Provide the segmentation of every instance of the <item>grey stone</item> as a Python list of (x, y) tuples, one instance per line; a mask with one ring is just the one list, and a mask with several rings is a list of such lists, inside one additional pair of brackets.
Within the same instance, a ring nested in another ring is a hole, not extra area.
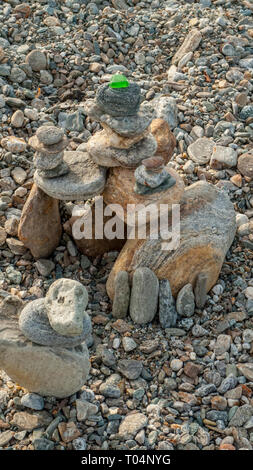
[(67, 118), (64, 126), (67, 130), (72, 131), (80, 132), (84, 129), (84, 125), (82, 113), (79, 110), (75, 112), (67, 115)]
[(41, 177), (36, 170), (34, 176), (34, 180), (38, 187), (48, 195), (56, 199), (72, 201), (70, 200), (86, 200), (99, 194), (101, 194), (104, 188), (106, 180), (106, 172), (105, 168), (100, 167), (93, 162), (87, 153), (83, 152), (70, 151), (64, 153), (64, 160), (69, 168), (68, 174), (55, 178), (50, 179)]
[(136, 349), (137, 345), (133, 338), (129, 337), (123, 337), (122, 342), (123, 347), (125, 352), (130, 352)]
[(64, 162), (62, 161), (57, 167), (47, 170), (38, 170), (38, 173), (39, 177), (43, 179), (48, 178), (55, 178), (66, 175), (69, 171), (69, 169), (68, 165)]
[(203, 308), (206, 302), (207, 294), (207, 275), (204, 273), (199, 273), (197, 277), (197, 278), (194, 290), (195, 300), (196, 306), (199, 308)]
[(171, 97), (161, 96), (163, 97), (157, 97), (155, 98), (151, 101), (149, 103), (152, 107), (154, 111), (154, 118), (160, 118), (166, 120), (169, 125), (171, 130), (172, 130), (176, 127), (177, 127), (178, 122), (177, 111), (177, 105), (175, 99)]
[(119, 271), (115, 279), (115, 292), (112, 309), (112, 314), (114, 318), (125, 318), (127, 314), (129, 305), (130, 298), (130, 294), (129, 277), (127, 271)]
[(238, 382), (238, 380), (235, 376), (231, 374), (232, 375), (230, 375), (224, 379), (222, 381), (218, 389), (218, 392), (223, 394), (227, 392), (227, 391), (232, 389), (235, 388)]
[(35, 262), (35, 265), (40, 274), (45, 277), (49, 276), (51, 272), (55, 269), (55, 264), (53, 261), (46, 259), (40, 259)]
[(27, 393), (21, 397), (21, 405), (26, 406), (24, 407), (30, 408), (34, 410), (39, 410), (37, 411), (43, 410), (44, 406), (44, 401), (43, 397), (33, 393)]
[(45, 305), (51, 327), (60, 335), (70, 336), (81, 335), (83, 332), (83, 321), (85, 309), (88, 303), (88, 293), (85, 287), (80, 282), (70, 279), (57, 279), (50, 287), (45, 298)]
[(63, 152), (59, 152), (58, 154), (46, 154), (45, 152), (41, 152), (37, 151), (34, 156), (34, 164), (35, 168), (42, 171), (55, 169), (56, 168), (63, 162)]
[(34, 439), (33, 442), (34, 450), (39, 450), (43, 451), (53, 450), (54, 448), (55, 443), (54, 442), (49, 440), (45, 438), (36, 438), (38, 439)]
[(64, 347), (69, 348), (77, 346), (86, 341), (88, 336), (91, 332), (91, 321), (87, 313), (83, 317), (83, 331), (81, 335), (71, 337), (59, 334), (52, 328), (49, 322), (45, 305), (45, 299), (41, 298), (31, 302), (25, 306), (20, 315), (19, 320), (19, 327), (24, 336), (34, 343), (47, 346), (58, 347)]
[(163, 169), (160, 173), (156, 172), (148, 171), (145, 167), (144, 165), (139, 165), (135, 171), (135, 177), (137, 182), (142, 185), (147, 185), (151, 188), (156, 188), (166, 181), (170, 178), (170, 176), (166, 170), (167, 169)]
[(187, 150), (189, 157), (195, 162), (201, 165), (207, 164), (210, 160), (215, 144), (214, 142), (206, 137), (201, 137), (191, 144), (189, 146)]
[(74, 449), (74, 450), (83, 451), (81, 450), (86, 450), (87, 446), (87, 444), (85, 438), (81, 437), (80, 437), (78, 438), (77, 438), (72, 441), (72, 445)]
[(96, 96), (96, 101), (98, 105), (105, 114), (109, 114), (111, 116), (126, 116), (135, 115), (138, 111), (140, 105), (141, 99), (140, 87), (135, 83), (130, 83), (128, 87), (124, 88), (112, 88), (107, 84), (103, 85), (99, 87)]
[(26, 57), (26, 63), (29, 64), (32, 69), (32, 70), (37, 72), (41, 70), (46, 69), (47, 64), (47, 60), (46, 56), (42, 51), (35, 49), (29, 53), (28, 54)]
[(252, 119), (253, 115), (253, 105), (247, 105), (243, 107), (240, 113), (240, 118), (244, 120), (245, 120), (251, 117)]
[(195, 395), (200, 397), (204, 397), (216, 391), (216, 386), (213, 384), (206, 384), (208, 385), (204, 385), (195, 390)]
[(132, 287), (130, 301), (130, 316), (134, 322), (140, 324), (144, 324), (152, 321), (156, 313), (157, 309), (158, 300), (159, 284), (158, 280), (156, 276), (149, 268), (145, 267), (136, 269), (133, 275)]
[(42, 144), (49, 146), (54, 144), (58, 144), (62, 139), (64, 135), (64, 134), (63, 130), (54, 126), (42, 126), (37, 129), (36, 134), (37, 137)]
[(96, 405), (84, 400), (77, 399), (76, 402), (77, 420), (80, 421), (84, 421), (90, 417), (90, 416), (94, 415), (98, 412), (98, 408)]
[(119, 372), (126, 377), (131, 380), (134, 380), (138, 378), (141, 374), (143, 367), (143, 365), (141, 361), (133, 360), (129, 359), (123, 359), (118, 362), (118, 368)]
[(179, 315), (186, 317), (190, 317), (194, 314), (195, 308), (195, 301), (191, 283), (188, 283), (179, 291), (176, 302), (176, 308)]
[(163, 328), (169, 328), (175, 326), (177, 318), (177, 313), (175, 305), (175, 301), (172, 295), (170, 284), (167, 279), (159, 280), (159, 319), (160, 323)]
[(238, 427), (242, 427), (252, 416), (253, 411), (253, 407), (250, 405), (246, 404), (244, 405), (239, 407), (236, 411), (232, 418), (230, 419), (229, 423), (229, 427), (233, 426)]
[(82, 387), (86, 380), (90, 369), (90, 364), (87, 346), (83, 343), (78, 347), (69, 349), (52, 346), (48, 347), (35, 344), (26, 339), (18, 328), (17, 314), (5, 314), (7, 313), (0, 309), (0, 367), (12, 380), (28, 390), (43, 396), (53, 396), (59, 398), (63, 398), (74, 394)]
[(231, 343), (231, 336), (222, 334), (217, 337), (217, 338), (214, 350), (216, 355), (221, 355), (226, 352), (229, 351)]
[(99, 392), (103, 395), (108, 398), (119, 398), (121, 395), (121, 391), (118, 385), (121, 380), (121, 376), (118, 374), (112, 374), (105, 382), (101, 384), (99, 388)]
[(237, 162), (237, 151), (233, 149), (230, 147), (224, 147), (220, 145), (216, 145), (213, 149), (213, 151), (210, 162), (210, 167), (214, 169), (219, 170), (226, 168), (230, 168), (236, 166)]

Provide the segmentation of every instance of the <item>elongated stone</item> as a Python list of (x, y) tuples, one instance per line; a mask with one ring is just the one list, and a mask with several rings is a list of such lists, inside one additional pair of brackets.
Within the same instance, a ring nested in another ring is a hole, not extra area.
[(154, 273), (147, 267), (143, 267), (136, 270), (133, 276), (131, 295), (130, 302), (130, 316), (134, 322), (140, 324), (144, 324), (152, 321), (157, 311), (158, 297), (159, 285), (158, 280)]
[(175, 305), (175, 301), (172, 295), (170, 284), (169, 280), (164, 279), (159, 281), (159, 319), (160, 323), (163, 328), (167, 328), (174, 327), (176, 324), (177, 317), (177, 313)]
[(203, 308), (205, 304), (207, 296), (207, 284), (208, 278), (206, 274), (204, 273), (199, 273), (198, 277), (197, 275), (196, 283), (194, 291), (195, 297), (195, 302), (197, 307), (199, 308)]
[(129, 277), (127, 271), (120, 271), (117, 275), (115, 282), (115, 295), (112, 310), (112, 314), (114, 318), (125, 318), (127, 314), (128, 310), (130, 296)]
[(18, 237), (28, 249), (29, 248), (35, 259), (49, 257), (59, 244), (61, 237), (62, 231), (58, 201), (54, 199), (46, 194), (34, 184), (25, 205), (24, 205), (18, 229)]

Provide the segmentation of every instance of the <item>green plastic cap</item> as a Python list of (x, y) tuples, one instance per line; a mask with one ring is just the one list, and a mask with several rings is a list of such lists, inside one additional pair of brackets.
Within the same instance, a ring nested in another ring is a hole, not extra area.
[(114, 74), (116, 75), (113, 75), (109, 84), (110, 87), (113, 88), (125, 88), (129, 86), (129, 83), (127, 79), (124, 75), (118, 74)]

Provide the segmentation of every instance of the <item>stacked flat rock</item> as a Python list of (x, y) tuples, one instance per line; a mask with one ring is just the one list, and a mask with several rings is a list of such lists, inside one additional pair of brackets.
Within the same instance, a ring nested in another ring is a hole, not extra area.
[(152, 194), (156, 192), (164, 191), (176, 184), (176, 181), (170, 174), (164, 166), (164, 161), (163, 157), (155, 156), (143, 160), (142, 163), (135, 171), (136, 185), (135, 183), (134, 191), (138, 194), (144, 195), (147, 194)]
[(39, 175), (43, 178), (54, 178), (68, 173), (69, 169), (67, 165), (63, 160), (64, 150), (67, 145), (67, 139), (62, 130), (53, 126), (42, 126), (37, 130), (35, 135), (29, 139), (29, 143), (36, 152), (34, 158), (34, 165), (37, 170)]
[(144, 159), (154, 155), (157, 149), (157, 144), (156, 140), (148, 130), (148, 128), (152, 120), (152, 115), (139, 111), (141, 99), (140, 87), (136, 83), (131, 83), (123, 88), (111, 88), (108, 84), (100, 86), (94, 101), (89, 100), (86, 104), (86, 112), (91, 118), (100, 122), (104, 130), (94, 135), (87, 143), (87, 150), (91, 158), (98, 164), (107, 167), (116, 167), (120, 166), (130, 168), (136, 168), (141, 162)]
[(69, 279), (59, 279), (50, 286), (45, 298), (38, 299), (27, 304), (20, 314), (19, 321), (19, 328), (26, 338), (35, 343), (46, 346), (72, 348), (86, 342), (87, 346), (92, 345), (91, 326), (91, 321), (89, 316), (85, 311), (88, 301), (88, 294), (86, 288), (79, 282)]

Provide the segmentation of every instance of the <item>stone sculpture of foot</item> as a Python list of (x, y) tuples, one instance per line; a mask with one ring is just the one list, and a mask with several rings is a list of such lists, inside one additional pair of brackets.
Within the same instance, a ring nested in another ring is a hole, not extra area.
[(90, 369), (89, 356), (87, 346), (92, 346), (91, 321), (85, 310), (88, 302), (88, 295), (85, 287), (77, 281), (66, 279), (59, 279), (52, 284), (45, 298), (40, 299), (30, 302), (24, 307), (19, 316), (15, 315), (6, 315), (2, 310), (0, 314), (0, 367), (15, 381), (32, 392), (36, 392), (42, 395), (53, 396), (60, 398), (71, 395), (80, 389), (86, 381)]

